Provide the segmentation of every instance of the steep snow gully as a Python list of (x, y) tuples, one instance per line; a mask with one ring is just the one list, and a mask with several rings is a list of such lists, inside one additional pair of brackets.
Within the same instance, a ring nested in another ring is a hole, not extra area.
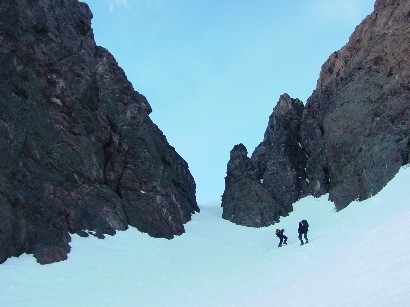
[[(201, 213), (194, 215), (193, 220), (186, 225), (186, 234), (170, 241), (165, 239), (154, 239), (133, 228), (102, 240), (74, 236), (69, 260), (41, 267), (30, 254), (10, 259), (0, 266), (0, 306), (227, 306), (408, 306), (410, 283), (410, 246), (408, 242), (408, 222), (410, 218), (408, 187), (410, 180), (410, 168), (402, 168), (392, 181), (378, 194), (364, 202), (357, 202), (337, 213), (332, 203), (327, 200), (327, 195), (320, 198), (308, 197), (296, 202), (294, 212), (277, 224), (264, 228), (250, 228), (233, 224), (220, 218), (221, 210), (219, 202), (201, 206)], [(300, 247), (297, 237), (297, 224), (303, 217), (310, 222), (309, 244)], [(277, 248), (278, 241), (274, 234), (275, 228), (284, 228), (290, 244), (281, 248)]]

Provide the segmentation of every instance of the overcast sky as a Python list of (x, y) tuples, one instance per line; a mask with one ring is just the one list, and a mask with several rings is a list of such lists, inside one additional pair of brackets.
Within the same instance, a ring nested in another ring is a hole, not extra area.
[(219, 199), (223, 193), (229, 152), (235, 144), (243, 143), (247, 147), (249, 156), (262, 140), (271, 113), (280, 95), (286, 92), (293, 98), (299, 98), (305, 103), (315, 87), (321, 66), (330, 54), (346, 44), (350, 35), (361, 21), (373, 11), (374, 0), (176, 0), (86, 0), (94, 15), (92, 25), (97, 44), (106, 48), (112, 53), (137, 91), (146, 96), (153, 109), (151, 117), (167, 137), (168, 141), (188, 163), (197, 184), (197, 199), (199, 204)]

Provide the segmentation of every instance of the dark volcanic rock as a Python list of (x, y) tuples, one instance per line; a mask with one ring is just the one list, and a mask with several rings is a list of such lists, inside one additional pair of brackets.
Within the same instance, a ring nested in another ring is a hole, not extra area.
[(308, 100), (302, 122), (302, 143), (308, 155), (307, 170), (310, 182), (310, 193), (316, 196), (330, 191), (330, 199), (334, 201), (337, 209), (342, 209), (355, 199), (363, 200), (379, 192), (394, 176), (401, 166), (409, 162), (410, 96), (410, 1), (378, 0), (375, 5), (375, 11), (360, 24), (350, 38), (348, 44), (330, 57), (322, 67), (316, 90)]
[(238, 224), (249, 226), (267, 226), (279, 220), (279, 216), (283, 216), (292, 211), (292, 204), (305, 194), (306, 186), (306, 175), (304, 169), (306, 162), (305, 155), (301, 147), (299, 137), (300, 124), (303, 110), (303, 105), (301, 101), (291, 98), (285, 93), (280, 98), (269, 120), (268, 128), (266, 130), (263, 142), (255, 150), (251, 159), (248, 158), (246, 148), (242, 145), (237, 145), (232, 149), (225, 182), (225, 191), (222, 198), (223, 217)]
[(263, 181), (263, 185), (288, 212), (292, 211), (292, 204), (305, 194), (306, 186), (306, 174), (304, 169), (306, 164), (306, 156), (301, 145), (299, 135), (302, 115), (304, 107), (300, 100), (290, 98), (287, 94), (283, 94), (280, 98), (269, 119), (263, 142), (257, 147), (252, 155), (252, 160), (257, 167), (258, 173), (258, 177)]
[[(378, 0), (375, 5), (375, 11), (360, 24), (350, 38), (348, 44), (339, 51), (332, 54), (322, 67), (316, 89), (305, 106), (283, 95), (270, 118), (264, 140), (253, 153), (251, 161), (254, 172), (255, 182), (262, 179), (262, 185), (272, 199), (272, 204), (281, 204), (287, 212), (292, 210), (291, 203), (308, 194), (319, 196), (327, 193), (339, 211), (354, 200), (363, 200), (379, 192), (394, 176), (401, 166), (409, 163), (410, 151), (410, 1)], [(254, 188), (249, 184), (247, 193), (243, 192), (240, 201), (242, 210), (253, 216), (258, 216), (252, 220), (242, 216), (241, 220), (246, 220), (246, 225), (260, 226), (260, 216), (272, 213), (270, 207), (266, 203), (266, 211), (254, 210)], [(234, 171), (229, 170), (233, 154), (229, 163), (224, 195), (231, 195), (238, 188), (228, 179), (233, 172), (236, 178), (241, 178), (241, 166)], [(229, 212), (238, 207), (232, 197), (229, 201), (223, 200), (223, 217), (238, 223)], [(234, 215), (241, 216), (245, 214), (235, 209)]]
[(190, 220), (191, 214), (199, 210), (195, 197), (195, 183), (185, 162), (167, 142), (166, 138), (149, 117), (151, 109), (146, 99), (133, 89), (122, 70), (108, 51), (95, 45), (91, 24), (92, 15), (87, 5), (74, 0), (15, 1), (7, 0), (0, 3), (0, 246), (0, 264), (9, 257), (31, 252), (40, 263), (48, 263), (66, 259), (69, 251), (70, 232), (85, 234), (84, 230), (95, 232), (101, 237), (105, 234), (114, 235), (116, 230), (125, 230), (129, 224), (155, 237), (171, 238), (184, 232), (183, 224)]
[(286, 211), (263, 186), (262, 181), (258, 178), (256, 169), (253, 163), (247, 156), (247, 150), (243, 144), (239, 144), (234, 147), (230, 154), (230, 160), (228, 164), (227, 175), (225, 179), (225, 184), (227, 188), (222, 196), (223, 218), (238, 224), (248, 226), (267, 226), (279, 220), (279, 215), (286, 215)]

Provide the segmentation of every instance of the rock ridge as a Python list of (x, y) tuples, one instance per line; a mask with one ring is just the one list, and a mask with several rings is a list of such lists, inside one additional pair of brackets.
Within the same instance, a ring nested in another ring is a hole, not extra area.
[[(239, 188), (231, 181), (232, 173), (237, 178), (242, 178), (241, 169), (232, 167), (235, 154), (231, 153), (222, 201), (223, 217), (238, 224), (258, 227), (273, 224), (278, 218), (292, 211), (292, 203), (307, 195), (319, 196), (329, 193), (329, 199), (333, 201), (337, 210), (341, 210), (355, 200), (364, 200), (379, 192), (394, 176), (402, 166), (410, 162), (410, 142), (409, 138), (410, 124), (410, 1), (378, 0), (373, 13), (366, 17), (356, 29), (345, 46), (332, 54), (322, 66), (316, 88), (305, 105), (285, 94), (281, 96), (270, 118), (263, 142), (254, 150), (248, 166), (256, 174), (253, 182), (260, 180), (261, 184), (255, 189), (260, 194), (266, 194), (267, 203), (264, 210), (253, 209), (258, 201), (252, 189), (239, 200), (231, 195), (237, 195)], [(291, 112), (283, 112), (291, 101), (294, 105)], [(225, 214), (235, 208), (235, 213)], [(246, 148), (241, 148), (241, 153), (246, 152)], [(232, 151), (238, 150), (236, 145)]]
[(113, 235), (117, 230), (126, 230), (130, 224), (154, 237), (171, 238), (184, 232), (184, 223), (190, 220), (192, 214), (199, 211), (195, 195), (196, 186), (187, 163), (168, 143), (165, 136), (149, 117), (152, 110), (146, 98), (135, 90), (111, 54), (104, 48), (96, 46), (91, 25), (92, 14), (87, 5), (76, 0), (60, 0), (18, 1), (5, 0), (0, 5), (0, 104), (0, 264), (10, 257), (26, 253), (33, 254), (39, 263), (44, 264), (66, 259), (70, 249), (70, 234), (93, 235), (103, 238), (105, 234)]

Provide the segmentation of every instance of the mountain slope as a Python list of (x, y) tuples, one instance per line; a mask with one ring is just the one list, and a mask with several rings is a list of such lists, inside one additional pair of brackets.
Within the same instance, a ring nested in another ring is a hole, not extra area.
[(237, 196), (241, 191), (241, 178), (247, 177), (248, 172), (243, 172), (240, 163), (236, 169), (234, 163), (239, 154), (237, 145), (232, 150), (227, 172), (224, 195), (222, 199), (223, 217), (235, 223), (256, 227), (269, 225), (277, 221), (278, 217), (292, 211), (292, 203), (306, 195), (320, 196), (327, 193), (339, 211), (355, 200), (364, 200), (379, 192), (401, 167), (408, 163), (410, 155), (410, 13), (410, 1), (376, 0), (374, 11), (359, 24), (345, 46), (332, 54), (322, 67), (316, 88), (304, 107), (299, 100), (290, 98), (287, 94), (281, 96), (271, 115), (263, 140), (253, 153), (248, 162), (248, 169), (252, 169), (254, 176), (247, 184), (247, 194), (238, 201)]
[(135, 91), (112, 55), (105, 49), (96, 45), (91, 27), (92, 14), (86, 4), (74, 0), (6, 1), (0, 4), (0, 186), (0, 264), (9, 257), (27, 253), (33, 254), (42, 264), (66, 259), (69, 251), (70, 234), (77, 233), (88, 237), (88, 231), (100, 237), (133, 226), (156, 237), (171, 238), (184, 232), (184, 225), (198, 210), (195, 194), (196, 185), (187, 164), (167, 141), (164, 135), (149, 117), (151, 108), (145, 97)]
[(301, 134), (302, 144), (308, 156), (306, 167), (310, 184), (309, 193), (319, 195), (322, 188), (316, 188), (322, 185), (329, 186), (330, 199), (334, 201), (337, 209), (342, 209), (355, 199), (363, 200), (370, 197), (382, 189), (401, 167), (409, 162), (410, 148), (410, 26), (410, 1), (376, 0), (374, 12), (365, 19), (356, 29), (345, 46), (331, 55), (322, 67), (316, 89), (307, 102), (301, 125)]
[[(354, 202), (344, 210), (336, 212), (326, 196), (319, 198), (307, 197), (297, 202), (291, 215), (282, 219), (278, 225), (262, 228), (253, 228), (236, 225), (220, 218), (221, 210), (219, 203), (203, 205), (200, 214), (196, 214), (186, 226), (186, 234), (171, 241), (161, 239), (155, 240), (133, 228), (104, 240), (86, 239), (73, 235), (73, 252), (69, 254), (70, 260), (46, 266), (38, 266), (30, 255), (25, 255), (7, 260), (0, 268), (1, 306), (25, 306), (29, 301), (31, 305), (52, 306), (114, 306), (301, 306), (407, 306), (410, 295), (408, 291), (410, 284), (408, 225), (410, 217), (407, 188), (410, 177), (410, 167), (401, 170), (385, 189), (370, 199), (360, 202)], [(309, 244), (300, 247), (297, 237), (297, 223), (304, 217), (310, 222)], [(281, 248), (277, 248), (278, 240), (273, 233), (276, 227), (284, 228), (290, 244)]]

